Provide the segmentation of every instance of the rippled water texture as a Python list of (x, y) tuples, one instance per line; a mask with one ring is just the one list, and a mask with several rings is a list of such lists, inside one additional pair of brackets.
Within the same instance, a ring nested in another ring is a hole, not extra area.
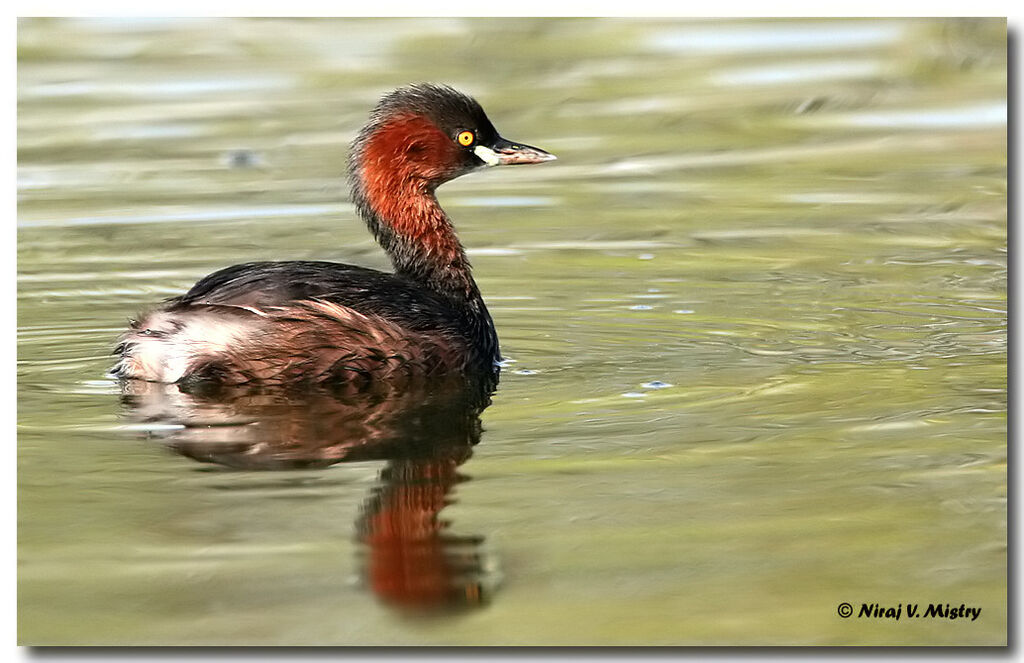
[[(1006, 642), (1006, 33), (1003, 21), (435, 20), (28, 20), (20, 23), (18, 79), (19, 639), (24, 644), (995, 644)], [(503, 135), (554, 151), (561, 160), (544, 166), (491, 170), (447, 184), (438, 192), (467, 246), (509, 360), (495, 394), (440, 385), (315, 395), (188, 394), (148, 384), (125, 390), (105, 376), (115, 338), (128, 317), (224, 265), (254, 259), (327, 259), (386, 269), (387, 262), (354, 215), (342, 180), (348, 143), (382, 92), (419, 79), (449, 83), (477, 95)], [(978, 620), (839, 618), (839, 602), (965, 604), (983, 609)]]

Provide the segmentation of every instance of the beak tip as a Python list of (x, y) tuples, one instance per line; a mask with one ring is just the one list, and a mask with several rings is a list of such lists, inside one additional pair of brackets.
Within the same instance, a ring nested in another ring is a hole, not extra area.
[(534, 148), (533, 148), (528, 152), (523, 154), (520, 163), (543, 163), (557, 160), (557, 156), (548, 152)]

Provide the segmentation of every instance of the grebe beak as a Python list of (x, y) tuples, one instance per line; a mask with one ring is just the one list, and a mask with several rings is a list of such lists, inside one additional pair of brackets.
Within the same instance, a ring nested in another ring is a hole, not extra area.
[(503, 165), (540, 163), (555, 160), (556, 156), (538, 148), (522, 144), (511, 142), (499, 137), (489, 146), (481, 144), (474, 147), (474, 153), (489, 166)]

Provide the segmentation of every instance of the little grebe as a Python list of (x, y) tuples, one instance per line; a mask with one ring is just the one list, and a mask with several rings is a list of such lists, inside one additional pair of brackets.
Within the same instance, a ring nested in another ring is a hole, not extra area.
[(112, 372), (119, 377), (169, 383), (217, 382), (222, 384), (324, 382), (359, 376), (367, 378), (455, 371), (492, 371), (500, 357), (494, 325), (471, 273), (470, 265), (450, 221), (433, 194), (442, 183), (484, 166), (538, 163), (556, 158), (545, 151), (501, 138), (477, 101), (447, 86), (419, 84), (399, 89), (382, 98), (353, 144), (348, 166), (352, 201), (393, 263), (394, 274), (344, 264), (315, 261), (259, 262), (234, 265), (203, 278), (188, 292), (131, 323), (114, 353), (122, 357)]

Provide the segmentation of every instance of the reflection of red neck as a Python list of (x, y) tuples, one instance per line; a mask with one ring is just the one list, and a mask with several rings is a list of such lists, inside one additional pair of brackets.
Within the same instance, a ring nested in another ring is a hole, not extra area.
[(375, 130), (366, 141), (359, 157), (358, 174), (363, 196), (374, 218), (369, 220), (372, 228), (391, 258), (397, 272), (416, 279), (448, 294), (471, 295), (475, 290), (464, 251), (447, 216), (438, 204), (433, 192), (434, 188), (451, 177), (460, 157), (459, 149), (453, 140), (426, 118), (418, 115), (404, 115), (391, 119)]
[(373, 591), (386, 602), (397, 605), (422, 608), (444, 606), (464, 591), (458, 587), (457, 569), (452, 566), (447, 558), (442, 533), (447, 524), (438, 519), (438, 513), (446, 504), (446, 495), (458, 480), (456, 469), (458, 462), (451, 459), (415, 460), (396, 461), (389, 469), (393, 473), (382, 491), (378, 508), (365, 523), (363, 541), (369, 548), (368, 574)]

